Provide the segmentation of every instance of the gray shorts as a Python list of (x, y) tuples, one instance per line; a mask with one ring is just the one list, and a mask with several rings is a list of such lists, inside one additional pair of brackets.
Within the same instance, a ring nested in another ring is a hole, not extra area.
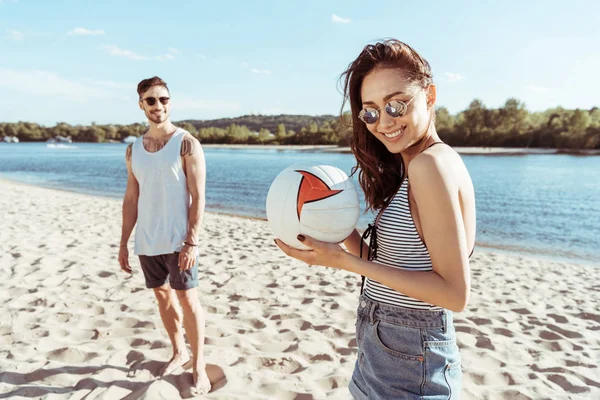
[(152, 256), (148, 256), (140, 255), (139, 257), (142, 270), (144, 275), (147, 288), (156, 288), (169, 283), (172, 288), (176, 290), (187, 290), (199, 286), (198, 275), (198, 260), (197, 256), (193, 267), (188, 270), (180, 271), (178, 264), (179, 252), (174, 253)]

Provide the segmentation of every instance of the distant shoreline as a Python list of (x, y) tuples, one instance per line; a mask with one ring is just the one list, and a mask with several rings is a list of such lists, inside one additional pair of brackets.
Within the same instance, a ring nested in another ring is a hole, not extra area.
[[(452, 146), (459, 154), (470, 155), (496, 155), (501, 156), (512, 155), (516, 156), (527, 155), (541, 155), (562, 154), (582, 156), (596, 156), (600, 155), (600, 149), (580, 149), (558, 148), (522, 148), (500, 147), (472, 147)], [(333, 145), (277, 145), (269, 144), (265, 145), (257, 144), (202, 144), (202, 148), (211, 149), (253, 149), (268, 150), (320, 152), (351, 154), (351, 149), (348, 147)], [(98, 143), (92, 142), (72, 142), (64, 145), (72, 146), (76, 146), (80, 144), (123, 144), (122, 142), (112, 141)], [(47, 143), (42, 141), (25, 142), (15, 143), (19, 145)], [(16, 145), (13, 143), (6, 143), (0, 142), (0, 145)]]
[[(557, 149), (535, 148), (518, 148), (496, 147), (453, 147), (458, 153), (468, 155), (535, 155), (558, 154), (564, 154), (588, 156), (600, 155), (600, 149)], [(347, 153), (351, 153), (350, 147), (344, 147), (333, 145), (260, 145), (238, 144), (203, 144), (202, 148), (225, 149), (253, 149), (276, 150), (315, 151), (316, 152)]]

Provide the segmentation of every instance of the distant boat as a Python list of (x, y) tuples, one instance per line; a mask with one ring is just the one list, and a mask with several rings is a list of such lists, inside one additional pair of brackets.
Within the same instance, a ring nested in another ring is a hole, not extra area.
[(46, 146), (47, 148), (56, 149), (75, 149), (79, 148), (77, 146), (60, 143), (56, 143), (50, 142), (51, 143), (47, 143)]
[(136, 136), (132, 136), (130, 135), (122, 140), (122, 142), (127, 144), (134, 143), (137, 139), (137, 137)]
[(59, 135), (53, 138), (49, 138), (46, 142), (51, 144), (64, 143), (72, 143), (72, 140), (70, 136), (66, 137), (63, 137)]
[(15, 136), (5, 136), (3, 139), (4, 142), (9, 143), (18, 143), (19, 141), (19, 139)]

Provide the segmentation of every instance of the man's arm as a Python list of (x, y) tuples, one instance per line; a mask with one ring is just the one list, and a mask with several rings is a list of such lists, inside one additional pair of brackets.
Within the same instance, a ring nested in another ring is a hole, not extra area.
[(119, 253), (119, 262), (122, 269), (126, 272), (131, 273), (131, 269), (129, 265), (127, 244), (134, 227), (137, 221), (139, 190), (139, 185), (132, 171), (131, 164), (132, 144), (130, 144), (126, 151), (126, 161), (128, 176), (127, 185), (122, 207), (122, 229)]
[[(186, 135), (182, 143), (181, 152), (188, 190), (191, 197), (191, 202), (188, 217), (188, 224), (187, 233), (185, 241), (190, 244), (197, 244), (200, 228), (204, 217), (205, 203), (205, 195), (206, 167), (204, 154), (201, 146), (198, 140), (190, 135)], [(194, 259), (190, 260), (180, 259), (180, 269), (187, 269), (193, 266)], [(192, 247), (185, 245), (183, 250), (189, 251), (194, 249), (185, 249)]]

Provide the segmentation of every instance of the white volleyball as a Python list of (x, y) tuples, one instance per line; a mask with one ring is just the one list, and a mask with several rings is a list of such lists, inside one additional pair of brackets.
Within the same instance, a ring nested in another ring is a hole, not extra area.
[(355, 228), (359, 218), (360, 210), (358, 196), (355, 186), (346, 174), (339, 168), (328, 165), (318, 165), (307, 163), (297, 163), (283, 170), (274, 180), (271, 185), (267, 196), (266, 209), (268, 224), (275, 236), (288, 245), (298, 249), (309, 249), (296, 238), (300, 234), (311, 237), (324, 242), (337, 243), (347, 238)]

